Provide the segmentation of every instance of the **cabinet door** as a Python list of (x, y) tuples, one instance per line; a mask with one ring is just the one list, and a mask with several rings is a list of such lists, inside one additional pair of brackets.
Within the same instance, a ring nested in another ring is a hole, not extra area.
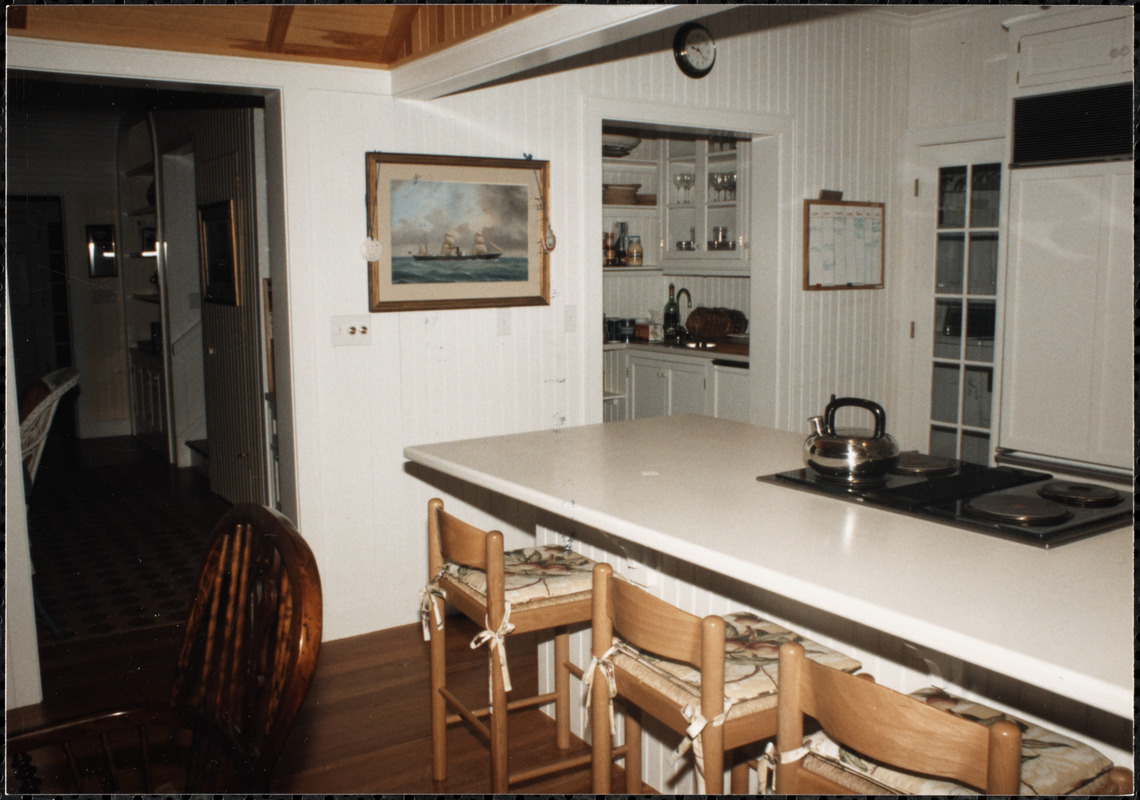
[(749, 395), (749, 370), (745, 368), (714, 366), (713, 403), (713, 413), (715, 417), (744, 422), (750, 421)]
[(1099, 22), (1023, 35), (1018, 40), (1016, 56), (1016, 85), (1021, 88), (1078, 80), (1100, 79), (1104, 81), (1129, 79), (1133, 68), (1131, 19), (1126, 17)]
[(676, 364), (669, 368), (669, 401), (667, 413), (671, 415), (682, 414), (708, 414), (707, 403), (708, 399), (707, 384), (708, 367), (704, 364)]
[(629, 375), (631, 395), (629, 402), (630, 418), (635, 419), (666, 415), (668, 411), (668, 365), (658, 360), (629, 357)]
[(749, 271), (748, 250), (749, 156), (750, 142), (742, 139), (700, 139), (668, 140), (660, 187), (667, 201), (663, 203), (664, 213), (662, 267), (665, 274), (741, 274)]
[(1009, 257), (1000, 444), (1002, 448), (1125, 469), (1131, 469), (1132, 391), (1132, 162), (1016, 170), (1011, 180)]

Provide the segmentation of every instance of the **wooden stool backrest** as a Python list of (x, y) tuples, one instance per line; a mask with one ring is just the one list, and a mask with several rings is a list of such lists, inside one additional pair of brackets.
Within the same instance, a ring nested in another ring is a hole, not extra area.
[(723, 619), (714, 615), (701, 618), (680, 609), (625, 580), (612, 578), (612, 565), (600, 562), (594, 567), (593, 588), (594, 603), (593, 626), (595, 655), (600, 655), (608, 649), (614, 634), (639, 649), (665, 658), (690, 664), (701, 670), (701, 713), (709, 720), (723, 712), (725, 648), (725, 624)]
[(504, 543), (503, 534), (496, 530), (486, 532), (455, 517), (444, 511), (442, 500), (436, 498), (429, 501), (428, 516), (429, 542), (429, 571), (431, 579), (436, 577), (448, 561), (484, 571), (487, 577), (486, 591), (488, 626), (491, 630), (497, 630), (503, 617), (505, 605), (504, 566)]
[[(956, 780), (992, 794), (1019, 794), (1021, 732), (1015, 724), (1004, 719), (989, 726), (967, 720), (868, 680), (823, 665), (806, 658), (801, 644), (790, 642), (780, 646), (777, 749), (782, 754), (802, 747), (805, 714), (814, 718), (835, 741), (880, 762), (914, 772)], [(776, 765), (776, 792), (783, 794), (807, 790), (813, 777), (796, 762)]]

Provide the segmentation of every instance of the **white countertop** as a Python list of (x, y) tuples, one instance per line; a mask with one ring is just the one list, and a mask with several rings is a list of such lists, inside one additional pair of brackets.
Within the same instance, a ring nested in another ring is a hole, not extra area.
[(1130, 719), (1133, 712), (1133, 535), (1128, 527), (1047, 549), (755, 480), (759, 476), (801, 467), (804, 435), (702, 416), (661, 417), (409, 447), (404, 454), (410, 460), (612, 534), (1060, 694)]
[[(628, 343), (618, 342), (608, 342), (603, 345), (603, 351), (623, 350), (661, 356), (670, 358), (683, 357), (711, 360), (721, 360), (741, 362), (747, 364), (750, 360), (749, 355), (736, 352), (731, 352), (715, 346), (710, 349), (702, 349), (636, 340)], [(742, 339), (739, 344), (748, 345), (748, 339)]]

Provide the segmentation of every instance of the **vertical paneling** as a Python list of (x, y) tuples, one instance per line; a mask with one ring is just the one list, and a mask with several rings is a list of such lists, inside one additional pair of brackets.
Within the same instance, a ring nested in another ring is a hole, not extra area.
[(207, 434), (210, 450), (209, 466), (211, 490), (233, 502), (267, 502), (267, 470), (264, 438), (260, 355), (257, 343), (260, 337), (259, 292), (256, 228), (252, 109), (197, 112), (190, 116), (195, 145), (195, 173), (199, 206), (222, 201), (232, 201), (238, 281), (238, 305), (202, 303), (202, 334), (205, 351)]
[[(718, 42), (718, 64), (709, 78), (694, 82), (673, 65), (670, 30), (568, 61), (561, 70), (424, 103), (396, 102), (381, 115), (378, 129), (336, 135), (323, 124), (328, 113), (347, 115), (352, 102), (329, 92), (314, 101), (311, 125), (325, 131), (321, 146), (348, 159), (353, 176), (363, 149), (517, 158), (526, 153), (551, 162), (550, 209), (559, 244), (551, 256), (551, 306), (372, 315), (382, 347), (329, 351), (321, 372), (327, 373), (327, 413), (320, 421), (323, 439), (349, 445), (336, 451), (344, 466), (327, 456), (324, 474), (372, 474), (371, 484), (335, 489), (336, 508), (351, 508), (363, 531), (347, 536), (367, 541), (375, 560), (357, 559), (345, 583), (363, 591), (351, 599), (365, 630), (413, 620), (412, 605), (384, 606), (379, 595), (415, 596), (425, 565), (398, 579), (401, 588), (368, 589), (367, 576), (411, 549), (418, 564), (425, 502), (439, 487), (404, 475), (398, 451), (405, 445), (581, 424), (600, 417), (603, 376), (590, 370), (587, 349), (598, 346), (603, 315), (646, 317), (664, 306), (669, 281), (689, 289), (695, 305), (738, 307), (754, 321), (762, 314), (778, 321), (781, 339), (752, 345), (779, 350), (779, 374), (763, 376), (776, 382), (779, 406), (767, 413), (780, 424), (796, 429), (835, 392), (881, 396), (886, 378), (882, 364), (888, 291), (804, 293), (801, 289), (801, 201), (825, 188), (843, 190), (849, 199), (885, 200), (892, 220), (891, 169), (903, 125), (906, 52), (906, 29), (862, 14), (826, 12), (818, 9), (748, 6), (708, 18)], [(667, 104), (690, 109), (694, 124), (715, 125), (718, 111), (784, 115), (795, 122), (777, 174), (757, 177), (781, 184), (782, 242), (768, 244), (787, 254), (775, 285), (758, 285), (755, 278), (667, 277), (652, 273), (598, 273), (596, 241), (587, 235), (599, 222), (586, 217), (586, 199), (598, 190), (586, 184), (588, 159), (583, 110), (591, 97)], [(360, 308), (357, 283), (330, 276), (327, 314)], [(339, 239), (360, 238), (359, 211), (344, 205), (348, 220), (321, 220), (340, 234), (320, 240), (322, 250), (336, 251)], [(359, 382), (361, 369), (370, 392), (367, 403), (349, 402), (330, 388)], [(373, 444), (366, 464), (346, 457), (369, 435)], [(407, 516), (392, 516), (388, 501), (397, 501)], [(340, 520), (343, 513), (330, 504), (326, 517)], [(510, 334), (498, 333), (502, 318), (509, 320)], [(337, 277), (343, 270), (331, 262), (324, 268)], [(340, 190), (327, 193), (328, 202), (338, 202)]]

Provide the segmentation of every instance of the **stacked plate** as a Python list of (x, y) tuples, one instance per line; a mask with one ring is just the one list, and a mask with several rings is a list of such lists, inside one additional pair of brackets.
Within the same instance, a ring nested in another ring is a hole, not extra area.
[(631, 151), (641, 142), (640, 138), (632, 136), (607, 133), (603, 133), (603, 144), (602, 148), (604, 157), (620, 158), (628, 156)]

